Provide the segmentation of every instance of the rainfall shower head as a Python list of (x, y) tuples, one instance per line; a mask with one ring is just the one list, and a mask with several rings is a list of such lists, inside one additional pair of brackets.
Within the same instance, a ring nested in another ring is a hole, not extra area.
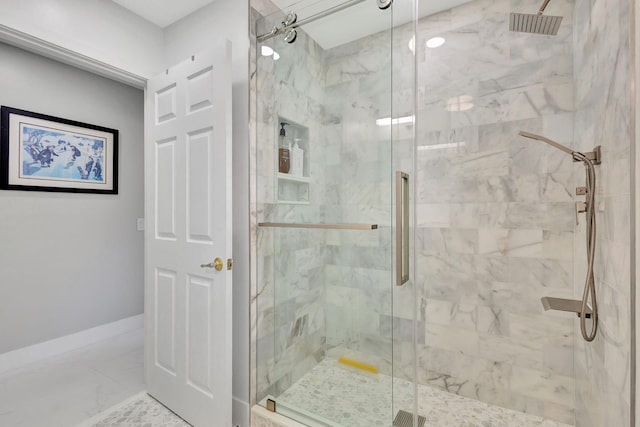
[(557, 35), (559, 27), (562, 21), (563, 17), (559, 16), (555, 16), (543, 15), (543, 12), (551, 0), (545, 0), (537, 14), (510, 13), (510, 30), (517, 32), (525, 32), (534, 34), (549, 35)]

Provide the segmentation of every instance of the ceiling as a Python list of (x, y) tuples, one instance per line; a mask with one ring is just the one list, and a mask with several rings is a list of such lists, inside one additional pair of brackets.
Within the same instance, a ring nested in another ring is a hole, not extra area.
[[(204, 6), (213, 2), (215, 0), (111, 0), (116, 3), (158, 26), (164, 28), (181, 19)], [(237, 0), (225, 0), (228, 1), (239, 1)]]

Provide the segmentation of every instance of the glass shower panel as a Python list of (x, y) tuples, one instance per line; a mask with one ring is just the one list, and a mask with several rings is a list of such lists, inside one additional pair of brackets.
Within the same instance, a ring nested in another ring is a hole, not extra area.
[(417, 260), (426, 321), (426, 342), (418, 351), (420, 383), (461, 396), (568, 424), (573, 423), (573, 350), (575, 317), (544, 311), (539, 299), (547, 295), (565, 298), (573, 297), (574, 169), (571, 157), (518, 137), (519, 130), (542, 134), (574, 147), (572, 81), (573, 1), (550, 2), (547, 13), (564, 17), (557, 37), (509, 31), (510, 12), (535, 13), (542, 2), (532, 1), (475, 0), (470, 2), (450, 1), (452, 8), (420, 19), (417, 43), (420, 140), (418, 147), (418, 235), (422, 245)]
[[(392, 77), (410, 58), (401, 63), (394, 53), (394, 6), (381, 10), (377, 1), (302, 2), (260, 20), (257, 25), (258, 36), (257, 51), (257, 216), (258, 220), (257, 275), (257, 366), (256, 403), (308, 425), (363, 426), (390, 426), (400, 409), (413, 414), (413, 308), (412, 285), (395, 286), (395, 199), (396, 171), (402, 168), (412, 176), (412, 122), (402, 123), (403, 143), (397, 146), (398, 128)], [(396, 379), (395, 356), (402, 355), (402, 375)], [(394, 300), (402, 294), (402, 316), (397, 316)], [(413, 117), (412, 102), (402, 108), (403, 117)], [(396, 161), (400, 148), (410, 157), (403, 162)], [(411, 56), (405, 37), (403, 55)]]
[[(422, 425), (426, 421), (418, 411), (417, 405), (416, 370), (416, 346), (418, 342), (424, 343), (424, 322), (417, 322), (418, 304), (415, 268), (415, 190), (417, 186), (415, 168), (416, 95), (415, 42), (417, 8), (417, 1), (395, 1), (391, 34), (392, 51), (391, 70), (391, 111), (389, 115), (392, 119), (391, 129), (393, 144), (392, 170), (408, 175), (408, 189), (396, 188), (396, 209), (396, 222), (399, 214), (406, 217), (402, 220), (407, 222), (405, 227), (396, 225), (395, 229), (396, 233), (404, 232), (405, 248), (399, 248), (396, 242), (396, 250), (407, 252), (409, 256), (403, 259), (408, 274), (404, 286), (396, 286), (393, 291), (393, 315), (390, 321), (393, 331), (394, 425)], [(403, 206), (397, 206), (403, 199), (397, 197), (399, 191), (408, 191), (405, 195), (408, 202)]]

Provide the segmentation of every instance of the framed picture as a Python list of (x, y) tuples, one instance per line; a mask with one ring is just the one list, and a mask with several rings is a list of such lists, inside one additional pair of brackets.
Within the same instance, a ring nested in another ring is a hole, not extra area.
[(14, 190), (117, 194), (118, 190), (118, 130), (98, 126), (3, 106), (0, 109), (1, 124), (0, 141), (0, 189)]

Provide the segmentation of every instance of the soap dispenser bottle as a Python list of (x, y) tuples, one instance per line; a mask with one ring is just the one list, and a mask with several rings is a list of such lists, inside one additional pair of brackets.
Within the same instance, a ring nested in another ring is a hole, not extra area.
[(279, 173), (289, 173), (290, 169), (290, 150), (286, 143), (286, 133), (285, 126), (290, 124), (285, 122), (280, 122), (281, 127), (279, 135), (278, 161)]

